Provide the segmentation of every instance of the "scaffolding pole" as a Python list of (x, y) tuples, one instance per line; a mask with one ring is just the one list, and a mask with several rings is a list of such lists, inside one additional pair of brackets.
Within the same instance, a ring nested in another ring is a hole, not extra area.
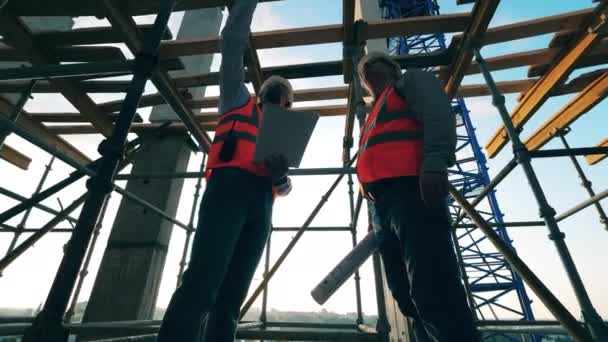
[[(19, 239), (20, 236), (27, 223), (27, 221), (32, 210), (32, 206), (26, 210), (20, 222), (17, 226), (14, 234), (15, 234), (7, 250), (8, 255), (14, 248)], [(34, 192), (33, 197), (40, 192), (43, 186), (46, 181), (49, 174), (52, 169), (52, 165), (55, 159), (54, 155), (46, 166), (42, 176)]]
[(64, 321), (68, 323), (70, 322), (75, 312), (75, 310), (80, 293), (85, 280), (88, 274), (88, 270), (95, 248), (103, 223), (109, 202), (111, 198), (111, 194), (108, 194), (103, 204), (99, 218), (97, 222), (92, 240), (88, 249), (82, 269), (79, 274), (76, 287), (73, 294), (71, 303), (65, 315)]
[(519, 132), (515, 127), (505, 106), (505, 98), (498, 90), (489, 69), (478, 48), (473, 48), (475, 56), (484, 78), (492, 95), (492, 103), (497, 109), (503, 121), (509, 138), (512, 144), (515, 157), (523, 169), (529, 184), (539, 207), (540, 213), (549, 231), (549, 237), (554, 243), (579, 304), (589, 333), (595, 340), (603, 342), (608, 341), (608, 329), (595, 309), (591, 301), (571, 255), (565, 241), (565, 234), (560, 231), (555, 215), (555, 210), (550, 206), (531, 163), (530, 153), (519, 137)]
[[(581, 184), (585, 189), (591, 198), (595, 197), (596, 195), (595, 191), (593, 190), (592, 183), (588, 178), (582, 168), (575, 156), (569, 155), (570, 159), (581, 181)], [(608, 230), (608, 218), (602, 206), (598, 201), (594, 205), (598, 213), (600, 223), (604, 225), (605, 229)], [(570, 150), (570, 146), (566, 138), (566, 134), (571, 130), (569, 129), (563, 130), (558, 134), (566, 150)]]
[(123, 156), (128, 133), (136, 112), (137, 105), (144, 91), (145, 85), (158, 63), (158, 49), (174, 5), (174, 0), (163, 0), (160, 4), (160, 10), (155, 20), (153, 29), (147, 33), (143, 49), (137, 57), (135, 71), (121, 111), (118, 117), (110, 138), (101, 143), (99, 149), (102, 156), (96, 174), (86, 183), (89, 191), (78, 221), (64, 255), (44, 306), (31, 327), (27, 329), (23, 337), (23, 342), (63, 341), (67, 341), (69, 332), (61, 323), (65, 312), (89, 243), (93, 234), (94, 228), (106, 197), (112, 190), (112, 182), (120, 160)]
[[(274, 265), (270, 269), (267, 275), (253, 292), (251, 296), (242, 307), (240, 317), (244, 317), (264, 288), (293, 249), (306, 230), (307, 232), (310, 224), (328, 200), (331, 195), (344, 176), (344, 174), (340, 174), (321, 198), (317, 205), (310, 214), (302, 226), (291, 240), (288, 245), (278, 258)], [(356, 154), (349, 162), (348, 166), (352, 165), (356, 159)]]
[[(187, 264), (187, 260), (188, 250), (190, 245), (191, 237), (196, 228), (195, 229), (194, 223), (197, 207), (198, 209), (198, 200), (200, 195), (200, 191), (202, 186), (202, 181), (203, 177), (199, 177), (195, 186), (195, 191), (188, 226), (190, 229), (186, 231), (186, 237), (183, 248), (182, 255), (179, 265), (179, 270), (176, 283), (176, 288), (180, 286), (183, 273)], [(203, 173), (205, 166), (206, 158), (206, 154), (203, 154), (202, 160), (200, 168), (200, 172)]]

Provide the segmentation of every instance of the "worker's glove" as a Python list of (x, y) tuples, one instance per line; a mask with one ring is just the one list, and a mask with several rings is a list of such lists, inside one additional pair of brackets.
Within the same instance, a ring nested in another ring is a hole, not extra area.
[(421, 196), (425, 204), (429, 208), (438, 208), (445, 200), (448, 193), (448, 178), (447, 173), (442, 173), (424, 172), (420, 175), (419, 180), (420, 190)]
[(274, 154), (267, 157), (264, 161), (264, 165), (269, 169), (271, 174), (270, 176), (273, 184), (279, 184), (285, 182), (287, 178), (288, 168), (288, 162), (287, 158), (283, 155)]

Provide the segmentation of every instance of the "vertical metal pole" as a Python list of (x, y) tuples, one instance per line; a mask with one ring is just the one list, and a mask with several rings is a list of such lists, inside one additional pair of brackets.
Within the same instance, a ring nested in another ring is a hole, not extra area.
[[(581, 185), (585, 188), (590, 197), (594, 197), (596, 194), (592, 187), (592, 182), (588, 179), (576, 157), (577, 156), (570, 155), (569, 157), (573, 164), (581, 181)], [(594, 204), (598, 212), (600, 222), (604, 225), (606, 230), (608, 230), (608, 218), (602, 206), (599, 202), (597, 202)], [(570, 146), (566, 139), (565, 135), (570, 131), (569, 129), (560, 131), (558, 134), (566, 150), (570, 150)]]
[[(195, 228), (194, 226), (194, 222), (196, 211), (198, 207), (198, 200), (200, 195), (200, 191), (202, 186), (202, 181), (203, 177), (199, 177), (196, 184), (193, 202), (191, 210), (190, 217), (188, 225), (191, 229), (186, 231), (186, 238), (183, 249), (182, 253), (182, 257), (179, 266), (179, 271), (178, 273), (176, 287), (179, 287), (181, 283), (181, 279), (187, 264), (187, 256), (192, 234)], [(202, 160), (200, 168), (200, 173), (203, 173), (205, 169), (206, 159), (207, 154), (203, 154)]]
[[(349, 196), (352, 209), (351, 212), (351, 233), (352, 243), (353, 249), (357, 244), (357, 236), (358, 216), (361, 208), (362, 202), (362, 198), (359, 193), (356, 205), (355, 207), (354, 202), (354, 196), (352, 176), (348, 174)], [(361, 297), (360, 276), (358, 269), (354, 274), (355, 288), (356, 299), (357, 313), (357, 318), (356, 322), (358, 325), (364, 323)]]
[[(378, 320), (376, 324), (376, 330), (380, 336), (379, 337), (379, 341), (388, 341), (388, 337), (391, 328), (387, 318), (385, 297), (384, 292), (384, 287), (381, 261), (379, 253), (373, 253), (373, 265), (375, 282), (376, 292), (376, 296), (378, 316)], [(371, 229), (371, 225), (369, 228)]]
[(103, 204), (103, 206), (97, 222), (92, 240), (88, 249), (82, 269), (79, 274), (79, 276), (74, 294), (73, 294), (71, 303), (67, 311), (65, 316), (64, 321), (69, 323), (73, 317), (79, 296), (85, 279), (88, 274), (88, 270), (92, 256), (94, 252), (97, 241), (100, 234), (107, 209), (108, 204), (111, 198), (111, 194), (108, 194)]
[(158, 66), (158, 48), (174, 5), (175, 0), (163, 0), (160, 5), (160, 10), (155, 20), (154, 27), (146, 34), (142, 52), (137, 56), (135, 71), (127, 92), (123, 106), (118, 117), (110, 138), (100, 144), (99, 149), (102, 156), (96, 175), (87, 182), (89, 192), (73, 234), (64, 255), (44, 306), (31, 327), (27, 329), (23, 337), (23, 342), (62, 341), (67, 341), (69, 332), (62, 324), (62, 319), (65, 312), (96, 223), (106, 197), (112, 190), (112, 184), (119, 162), (123, 156), (126, 140), (139, 102), (144, 91), (145, 86), (153, 71)]
[[(27, 223), (27, 221), (32, 210), (32, 207), (29, 207), (26, 211), (21, 221), (16, 228), (14, 237), (9, 246), (6, 254), (12, 252), (21, 234)], [(55, 159), (54, 155), (50, 160), (48, 164), (46, 165), (45, 170), (34, 192), (33, 196), (37, 195), (41, 190), (49, 174), (52, 169), (52, 165)]]
[(565, 241), (565, 234), (561, 232), (555, 218), (555, 210), (550, 206), (536, 174), (531, 164), (531, 158), (527, 149), (519, 137), (519, 131), (515, 128), (505, 105), (505, 98), (498, 90), (491, 74), (478, 48), (473, 48), (476, 58), (493, 98), (492, 103), (498, 110), (512, 144), (516, 160), (522, 167), (539, 207), (540, 215), (544, 220), (549, 231), (549, 237), (554, 243), (567, 274), (582, 311), (583, 318), (591, 335), (598, 341), (608, 341), (608, 329), (593, 306)]
[[(268, 288), (268, 281), (264, 287), (262, 296), (262, 308), (260, 318), (260, 320), (265, 328), (267, 321), (267, 310)], [(265, 256), (264, 277), (265, 278), (269, 277), (268, 276), (270, 265), (271, 239), (273, 232), (272, 226), (271, 228), (266, 246)]]
[[(9, 115), (9, 119), (14, 122), (17, 122), (22, 112), (25, 105), (30, 97), (35, 86), (37, 81), (35, 80), (31, 80), (26, 89), (21, 95), (14, 107), (13, 112)], [(11, 131), (3, 127), (0, 130), (0, 149), (1, 149), (7, 136), (10, 135)], [(2, 6), (0, 5), (0, 11)]]

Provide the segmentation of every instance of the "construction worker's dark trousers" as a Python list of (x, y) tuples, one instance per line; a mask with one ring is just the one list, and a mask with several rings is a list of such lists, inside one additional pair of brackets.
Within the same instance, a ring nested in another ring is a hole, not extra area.
[(467, 302), (465, 290), (460, 280), (460, 275), (451, 234), (447, 207), (429, 209), (421, 199), (418, 177), (401, 177), (383, 180), (364, 186), (374, 200), (369, 200), (369, 210), (373, 228), (380, 240), (380, 252), (386, 275), (387, 284), (403, 315), (410, 319), (417, 342), (437, 341), (444, 342), (468, 342), (479, 341), (471, 312)]
[(235, 168), (221, 168), (213, 171), (203, 196), (189, 264), (182, 278), (181, 284), (173, 295), (164, 317), (158, 337), (158, 342), (233, 342), (239, 318), (240, 308), (245, 299), (270, 231), (273, 200), (272, 187), (269, 180)]

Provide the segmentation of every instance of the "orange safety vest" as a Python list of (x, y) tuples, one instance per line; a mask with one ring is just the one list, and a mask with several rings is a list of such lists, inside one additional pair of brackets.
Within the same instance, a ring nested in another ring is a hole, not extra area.
[(406, 100), (396, 93), (395, 88), (391, 85), (386, 88), (379, 97), (360, 132), (360, 142), (357, 170), (358, 177), (361, 183), (369, 183), (388, 178), (419, 175), (422, 164), (423, 144), (423, 126), (409, 109)]
[[(259, 176), (270, 177), (270, 171), (264, 165), (254, 162), (254, 156), (259, 126), (262, 118), (262, 112), (256, 103), (255, 97), (251, 97), (245, 105), (223, 114), (219, 118), (212, 146), (209, 155), (205, 177), (210, 178), (213, 169), (228, 167), (232, 167), (239, 168)], [(236, 147), (232, 159), (227, 162), (221, 160), (219, 156), (224, 142), (231, 134), (236, 138)]]

